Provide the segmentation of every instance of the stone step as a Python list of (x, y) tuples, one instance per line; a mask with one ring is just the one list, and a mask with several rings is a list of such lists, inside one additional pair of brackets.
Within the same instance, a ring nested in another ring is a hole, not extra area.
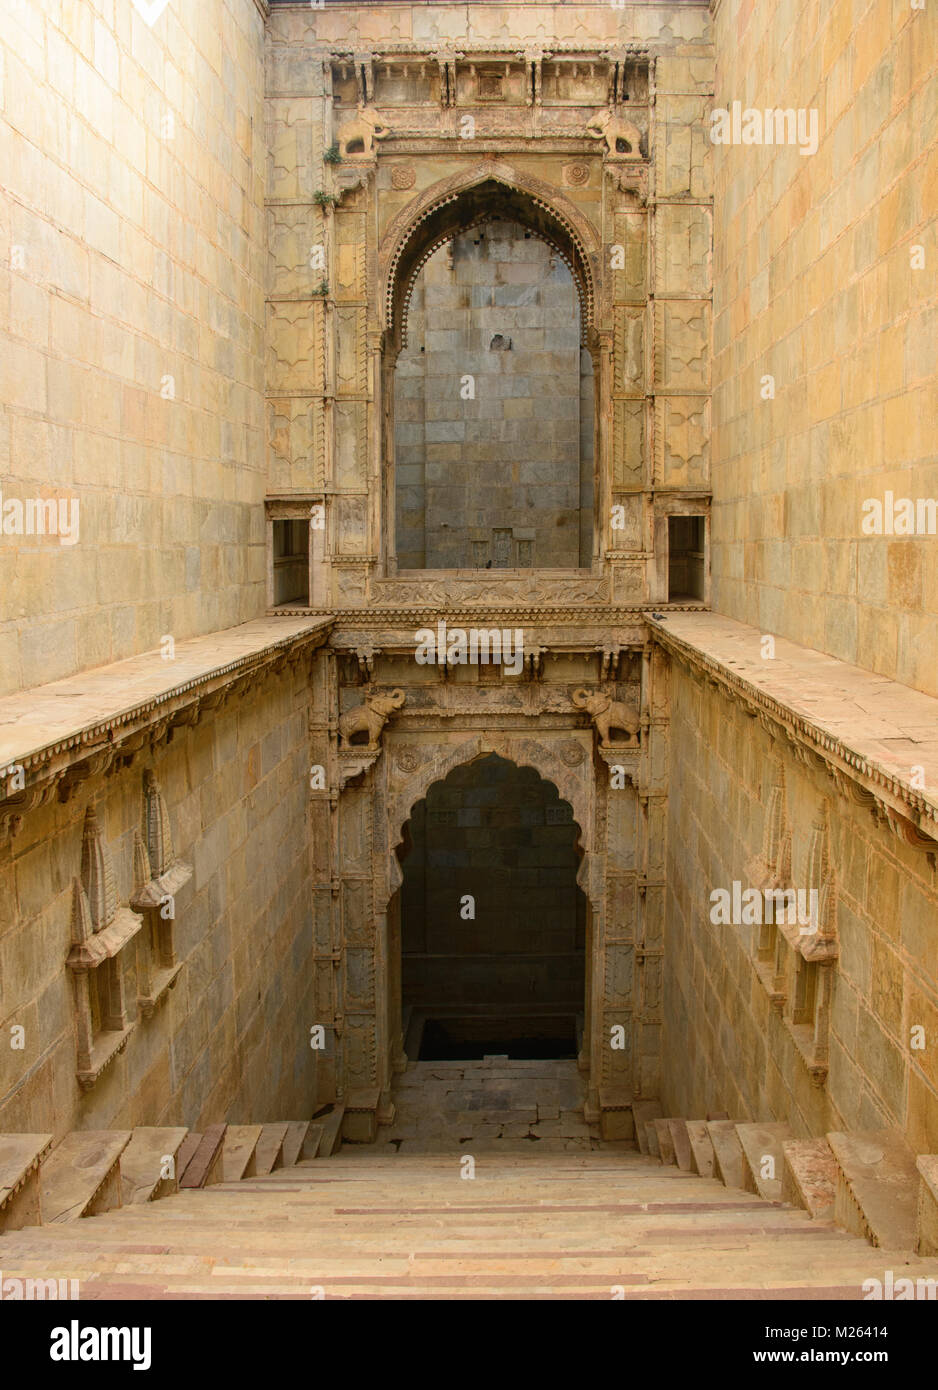
[(838, 1166), (835, 1200), (835, 1220), (846, 1229), (870, 1240), (873, 1245), (896, 1250), (911, 1250), (915, 1248), (919, 1177), (914, 1158), (897, 1130), (883, 1129), (859, 1133), (830, 1132), (827, 1137)]
[(344, 1103), (337, 1103), (326, 1116), (318, 1117), (317, 1122), (323, 1126), (318, 1149), (318, 1157), (329, 1157), (341, 1148), (341, 1133), (345, 1110)]
[(791, 1131), (788, 1125), (781, 1123), (746, 1123), (736, 1125), (736, 1131), (743, 1153), (743, 1186), (745, 1190), (756, 1193), (769, 1201), (780, 1201), (782, 1197), (784, 1162), (783, 1142), (791, 1137)]
[(0, 1233), (42, 1223), (41, 1207), (40, 1164), (52, 1147), (54, 1135), (50, 1134), (21, 1133), (0, 1135)]
[[(159, 1254), (167, 1240), (179, 1254), (203, 1248), (209, 1237), (220, 1236), (225, 1253), (239, 1258), (252, 1252), (273, 1253), (278, 1259), (315, 1253), (325, 1258), (337, 1257), (344, 1245), (353, 1245), (355, 1252), (377, 1257), (389, 1254), (424, 1255), (429, 1251), (445, 1252), (447, 1258), (497, 1251), (510, 1258), (527, 1258), (562, 1250), (568, 1255), (607, 1254), (618, 1258), (628, 1254), (643, 1258), (670, 1253), (673, 1245), (689, 1253), (715, 1247), (746, 1249), (768, 1238), (783, 1238), (788, 1248), (816, 1252), (838, 1249), (857, 1240), (848, 1233), (816, 1223), (794, 1228), (787, 1223), (745, 1219), (738, 1212), (732, 1221), (716, 1222), (674, 1217), (630, 1218), (584, 1223), (557, 1220), (550, 1228), (519, 1224), (509, 1236), (497, 1224), (484, 1229), (465, 1218), (462, 1225), (427, 1218), (401, 1227), (367, 1230), (357, 1222), (355, 1231), (317, 1222), (306, 1213), (290, 1213), (289, 1223), (301, 1222), (301, 1234), (281, 1231), (274, 1246), (270, 1238), (270, 1208), (257, 1222), (213, 1222), (191, 1213), (186, 1221), (162, 1226), (158, 1240), (152, 1226), (123, 1229), (96, 1229), (92, 1238), (11, 1244), (4, 1241), (4, 1258), (43, 1258), (50, 1250), (65, 1255), (70, 1246), (81, 1251)], [(864, 1257), (869, 1265), (869, 1249)]]
[(745, 1162), (742, 1147), (734, 1124), (728, 1120), (713, 1120), (707, 1122), (707, 1130), (714, 1152), (714, 1175), (728, 1187), (744, 1190), (744, 1170)]
[(221, 1181), (223, 1177), (224, 1138), (227, 1126), (223, 1123), (208, 1127), (200, 1138), (194, 1152), (179, 1177), (179, 1187), (185, 1189), (202, 1188)]
[(660, 1104), (657, 1100), (632, 1100), (632, 1112), (636, 1136), (641, 1154), (646, 1154), (650, 1152), (646, 1135), (646, 1124), (662, 1115)]
[(292, 1168), (297, 1162), (303, 1150), (310, 1125), (310, 1121), (294, 1121), (288, 1123), (283, 1145), (283, 1168)]
[(707, 1122), (702, 1120), (689, 1120), (685, 1122), (692, 1158), (692, 1171), (705, 1178), (710, 1178), (714, 1175), (715, 1160), (713, 1146), (707, 1128)]
[(319, 1150), (324, 1128), (323, 1124), (315, 1120), (309, 1123), (300, 1156), (297, 1161), (298, 1165), (311, 1162), (317, 1157)]
[(42, 1214), (44, 1224), (63, 1223), (98, 1214), (119, 1206), (122, 1200), (120, 1166), (120, 1157), (132, 1139), (132, 1131), (103, 1131), (85, 1130), (71, 1132), (57, 1145), (43, 1162), (40, 1171)]
[(120, 1157), (122, 1204), (143, 1203), (170, 1195), (178, 1190), (179, 1156), (188, 1131), (184, 1128), (137, 1127), (133, 1130), (131, 1140)]
[(225, 1132), (223, 1159), (223, 1181), (227, 1183), (236, 1182), (256, 1175), (256, 1149), (262, 1133), (263, 1127), (259, 1125), (229, 1125)]
[(807, 1210), (814, 1219), (833, 1220), (838, 1169), (837, 1162), (826, 1139), (783, 1140), (784, 1164), (782, 1182), (782, 1200)]
[(686, 1122), (682, 1119), (672, 1119), (668, 1121), (671, 1134), (671, 1138), (675, 1156), (675, 1161), (680, 1171), (691, 1173), (695, 1172), (693, 1156), (688, 1135)]
[(177, 1156), (177, 1183), (196, 1152), (203, 1137), (202, 1133), (189, 1130)]
[(663, 1165), (674, 1165), (676, 1161), (669, 1119), (658, 1118), (650, 1122), (654, 1127), (657, 1138), (659, 1156)]
[(916, 1160), (916, 1165), (920, 1178), (917, 1212), (916, 1235), (916, 1252), (924, 1257), (938, 1255), (938, 1155), (919, 1155)]
[[(370, 1159), (351, 1150), (262, 1175), (181, 1189), (158, 1204), (133, 1204), (87, 1221), (18, 1230), (3, 1237), (4, 1277), (77, 1278), (84, 1298), (307, 1298), (317, 1286), (330, 1298), (603, 1298), (619, 1285), (629, 1298), (744, 1297), (860, 1298), (864, 1280), (902, 1262), (903, 1274), (938, 1277), (938, 1260), (881, 1251), (872, 1265), (866, 1242), (792, 1207), (636, 1153), (546, 1157), (511, 1154), (478, 1163), (474, 1180), (460, 1178), (460, 1154)], [(231, 1153), (235, 1127), (222, 1132), (221, 1151)], [(205, 1161), (207, 1132), (190, 1163)], [(661, 1116), (646, 1122), (658, 1135)], [(685, 1126), (688, 1148), (696, 1122)], [(674, 1128), (667, 1130), (677, 1156)]]
[(274, 1123), (262, 1126), (262, 1133), (258, 1142), (255, 1155), (256, 1172), (259, 1177), (284, 1167), (283, 1150), (289, 1123)]

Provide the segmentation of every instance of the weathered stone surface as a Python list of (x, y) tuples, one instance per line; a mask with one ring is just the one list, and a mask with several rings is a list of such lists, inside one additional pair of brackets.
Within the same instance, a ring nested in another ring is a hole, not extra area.
[(714, 1151), (714, 1174), (725, 1186), (744, 1190), (744, 1172), (745, 1160), (736, 1127), (731, 1121), (707, 1121), (707, 1132)]
[(646, 1126), (651, 1121), (660, 1116), (661, 1111), (660, 1104), (656, 1101), (648, 1101), (634, 1100), (632, 1106), (632, 1110), (636, 1136), (640, 1151), (644, 1154), (650, 1152), (648, 1144), (647, 1130)]
[(164, 1197), (177, 1190), (181, 1147), (188, 1131), (184, 1128), (137, 1127), (133, 1132), (130, 1142), (122, 1152), (120, 1162), (122, 1204), (141, 1203)]
[(120, 1157), (132, 1139), (131, 1131), (89, 1131), (70, 1132), (54, 1149), (42, 1165), (40, 1174), (43, 1224), (68, 1222), (105, 1211), (121, 1205)]
[(263, 1130), (262, 1126), (227, 1125), (225, 1132), (223, 1158), (223, 1177), (225, 1182), (231, 1182), (254, 1176), (257, 1172), (256, 1153)]
[(782, 1200), (804, 1208), (815, 1218), (825, 1220), (833, 1219), (838, 1170), (837, 1161), (826, 1139), (808, 1140), (795, 1140), (783, 1139), (782, 1144), (784, 1163), (782, 1178)]
[(687, 1123), (680, 1119), (670, 1119), (668, 1122), (670, 1130), (676, 1165), (683, 1171), (694, 1171), (694, 1159), (688, 1135)]
[(784, 1159), (783, 1143), (792, 1135), (787, 1124), (737, 1124), (736, 1131), (743, 1153), (743, 1185), (746, 1190), (757, 1193), (767, 1200), (778, 1201), (782, 1198)]
[(41, 1194), (39, 1174), (40, 1163), (51, 1147), (53, 1139), (52, 1134), (21, 1134), (17, 1135), (0, 1135), (0, 1232), (41, 1223)]
[(685, 1123), (693, 1161), (693, 1170), (703, 1177), (711, 1177), (714, 1172), (715, 1160), (712, 1142), (709, 1135), (707, 1121), (695, 1121), (689, 1120)]
[(919, 1191), (919, 1175), (914, 1159), (899, 1133), (893, 1130), (880, 1130), (854, 1134), (831, 1132), (826, 1136), (839, 1166), (835, 1203), (835, 1216), (839, 1223), (868, 1237), (874, 1245), (890, 1250), (913, 1250), (916, 1242), (916, 1216)]
[(916, 1230), (916, 1252), (922, 1256), (933, 1256), (938, 1254), (938, 1155), (919, 1155), (916, 1160), (916, 1165), (920, 1178)]
[(658, 1154), (663, 1164), (671, 1165), (676, 1162), (674, 1143), (672, 1137), (669, 1119), (656, 1119), (651, 1122), (657, 1138)]

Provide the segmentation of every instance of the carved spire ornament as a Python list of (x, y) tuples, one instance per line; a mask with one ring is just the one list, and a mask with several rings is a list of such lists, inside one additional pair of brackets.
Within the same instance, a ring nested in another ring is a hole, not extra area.
[(94, 932), (101, 931), (113, 921), (117, 911), (117, 893), (110, 853), (100, 828), (94, 805), (89, 805), (86, 814), (83, 834), (81, 880), (88, 901)]
[(146, 844), (153, 875), (158, 877), (167, 871), (174, 863), (175, 859), (169, 815), (160, 787), (152, 771), (144, 772), (145, 821)]

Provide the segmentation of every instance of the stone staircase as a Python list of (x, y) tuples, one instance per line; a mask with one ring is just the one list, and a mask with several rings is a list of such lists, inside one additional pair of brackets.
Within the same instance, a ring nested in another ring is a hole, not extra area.
[(899, 1132), (887, 1129), (855, 1134), (832, 1132), (822, 1139), (797, 1140), (787, 1125), (778, 1123), (734, 1123), (722, 1114), (695, 1121), (662, 1116), (658, 1101), (635, 1101), (631, 1106), (635, 1137), (640, 1151), (680, 1170), (721, 1181), (726, 1188), (755, 1194), (772, 1203), (782, 1202), (805, 1210), (814, 1220), (829, 1221), (880, 1248), (938, 1256), (938, 1157), (930, 1155), (913, 1156)]
[(14, 1231), (0, 1238), (3, 1278), (77, 1280), (81, 1299), (208, 1298), (483, 1299), (858, 1298), (868, 1278), (883, 1279), (888, 1268), (912, 1277), (938, 1278), (938, 1261), (871, 1249), (866, 1242), (804, 1212), (697, 1176), (638, 1153), (491, 1155), (476, 1159), (474, 1177), (459, 1154), (382, 1157), (344, 1152), (326, 1159), (306, 1160), (268, 1174), (177, 1192), (156, 1203), (135, 1203), (89, 1219)]
[(218, 1124), (198, 1133), (182, 1128), (139, 1127), (131, 1131), (73, 1130), (54, 1148), (50, 1134), (0, 1134), (0, 1234), (34, 1226), (58, 1226), (123, 1207), (143, 1205), (185, 1190), (200, 1190), (220, 1183), (260, 1175), (331, 1154), (341, 1141), (342, 1106), (338, 1106), (317, 1122), (299, 1121), (251, 1126)]
[(662, 1116), (655, 1101), (630, 1102), (634, 1139), (607, 1139), (577, 1111), (582, 1085), (572, 1063), (485, 1063), (410, 1064), (397, 1089), (395, 1122), (380, 1130), (380, 1144), (341, 1146), (341, 1108), (308, 1122), (214, 1126), (194, 1135), (181, 1128), (72, 1133), (53, 1149), (49, 1135), (0, 1136), (0, 1269), (3, 1279), (76, 1280), (81, 1299), (198, 1298), (494, 1299), (862, 1298), (865, 1280), (938, 1279), (936, 1161), (927, 1155), (916, 1163), (891, 1132), (795, 1141), (781, 1125), (737, 1125), (720, 1116), (694, 1122)]

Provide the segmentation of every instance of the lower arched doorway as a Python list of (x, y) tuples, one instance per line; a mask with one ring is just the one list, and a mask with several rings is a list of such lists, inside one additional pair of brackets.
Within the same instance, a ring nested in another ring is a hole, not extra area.
[(411, 1061), (473, 1060), (487, 1057), (575, 1059), (583, 1042), (588, 905), (577, 883), (579, 829), (570, 806), (537, 771), (490, 753), (455, 768), (413, 808), (399, 852), (403, 878), (400, 890), (400, 979), (404, 1050)]

